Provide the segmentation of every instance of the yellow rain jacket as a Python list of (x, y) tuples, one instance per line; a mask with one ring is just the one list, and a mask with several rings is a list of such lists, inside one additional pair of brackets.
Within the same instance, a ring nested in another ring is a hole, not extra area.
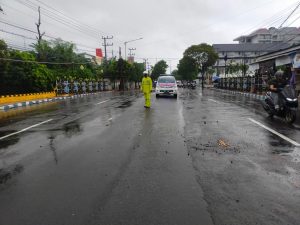
[(142, 82), (142, 84), (141, 89), (143, 93), (151, 93), (152, 89), (152, 79), (149, 77), (143, 77)]
[(141, 89), (144, 94), (145, 102), (145, 107), (150, 108), (151, 104), (151, 100), (152, 84), (152, 79), (149, 77), (143, 77), (142, 82), (142, 84)]

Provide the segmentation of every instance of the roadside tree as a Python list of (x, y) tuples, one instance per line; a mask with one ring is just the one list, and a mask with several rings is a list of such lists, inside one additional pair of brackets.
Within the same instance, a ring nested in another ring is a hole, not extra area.
[(154, 65), (151, 76), (152, 80), (156, 80), (161, 74), (165, 74), (167, 70), (168, 66), (166, 62), (167, 61), (161, 60), (159, 61)]
[(178, 68), (178, 76), (180, 76), (182, 80), (188, 81), (192, 81), (192, 80), (196, 79), (198, 71), (196, 63), (194, 59), (190, 57), (186, 56), (185, 56), (179, 61)]

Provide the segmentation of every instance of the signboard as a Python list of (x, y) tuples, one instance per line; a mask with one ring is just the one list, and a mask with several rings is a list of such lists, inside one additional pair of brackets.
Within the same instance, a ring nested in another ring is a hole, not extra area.
[(293, 68), (300, 68), (300, 54), (299, 53), (295, 54), (295, 55), (293, 59)]
[(96, 51), (96, 56), (102, 58), (103, 58), (102, 48), (101, 50), (101, 48), (97, 48)]
[(276, 58), (275, 61), (276, 66), (278, 66), (287, 65), (293, 63), (290, 61), (292, 61), (290, 57), (291, 56), (281, 56), (283, 57)]
[(102, 49), (101, 48), (97, 48), (96, 51), (96, 60), (95, 60), (98, 65), (102, 64), (103, 54)]

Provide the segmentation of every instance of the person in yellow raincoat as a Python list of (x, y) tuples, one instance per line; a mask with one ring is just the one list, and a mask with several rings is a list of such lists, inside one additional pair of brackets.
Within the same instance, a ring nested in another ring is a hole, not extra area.
[(148, 72), (146, 71), (144, 71), (143, 74), (144, 76), (142, 80), (141, 91), (143, 92), (145, 100), (145, 106), (143, 107), (147, 108), (150, 108), (151, 104), (151, 100), (152, 84), (152, 79), (148, 76)]

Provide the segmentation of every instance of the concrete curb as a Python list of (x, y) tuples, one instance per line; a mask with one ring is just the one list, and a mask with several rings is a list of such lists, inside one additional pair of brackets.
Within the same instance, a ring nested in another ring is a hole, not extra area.
[(41, 104), (45, 103), (50, 102), (60, 101), (68, 99), (74, 99), (86, 96), (92, 95), (96, 95), (100, 93), (107, 93), (105, 92), (99, 92), (95, 93), (81, 94), (71, 96), (55, 97), (54, 98), (42, 99), (28, 101), (15, 103), (13, 104), (9, 104), (0, 106), (0, 110), (6, 111), (6, 110), (29, 106), (37, 104)]

